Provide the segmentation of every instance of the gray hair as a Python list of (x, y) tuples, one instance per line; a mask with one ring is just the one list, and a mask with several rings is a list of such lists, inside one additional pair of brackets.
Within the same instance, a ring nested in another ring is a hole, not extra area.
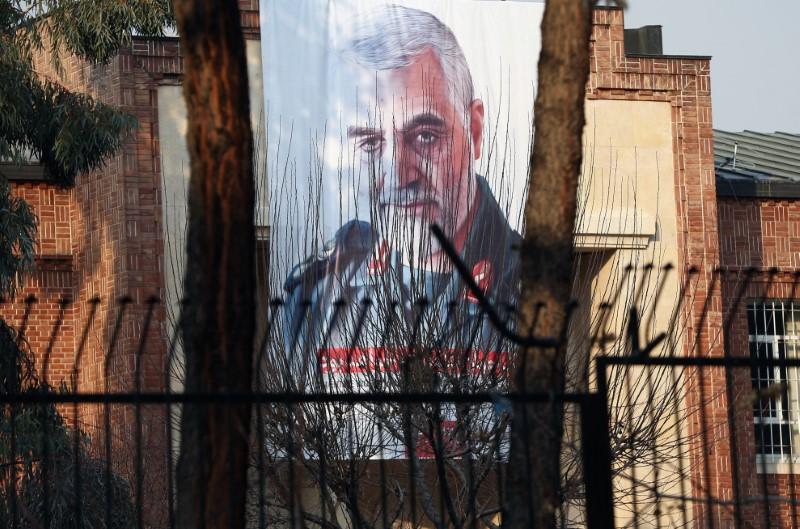
[(377, 70), (385, 70), (401, 68), (409, 65), (421, 53), (429, 49), (433, 50), (439, 61), (446, 79), (451, 97), (456, 103), (460, 98), (466, 109), (473, 99), (473, 82), (467, 62), (456, 38), (450, 29), (436, 17), (428, 12), (397, 5), (387, 5), (374, 10), (365, 16), (360, 17), (349, 40), (347, 54), (360, 65)]

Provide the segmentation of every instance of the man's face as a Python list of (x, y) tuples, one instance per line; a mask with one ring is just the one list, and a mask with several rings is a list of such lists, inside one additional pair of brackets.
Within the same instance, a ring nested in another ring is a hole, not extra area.
[(367, 107), (358, 122), (348, 124), (347, 133), (349, 151), (370, 177), (372, 202), (376, 208), (379, 235), (404, 256), (406, 262), (422, 268), (439, 268), (440, 250), (429, 231), (430, 224), (437, 223), (460, 250), (468, 233), (477, 191), (472, 166), (475, 159), (479, 158), (483, 123), (483, 105), (478, 99), (467, 105), (449, 89), (456, 81), (445, 77), (436, 54), (430, 50), (419, 54), (407, 67), (369, 73), (373, 88), (363, 102)]

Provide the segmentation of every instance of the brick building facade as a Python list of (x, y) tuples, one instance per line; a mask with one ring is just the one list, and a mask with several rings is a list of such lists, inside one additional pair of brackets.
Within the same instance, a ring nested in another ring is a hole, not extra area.
[[(3, 317), (18, 327), (29, 310), (25, 333), (42, 366), (55, 322), (63, 320), (49, 360), (49, 383), (69, 382), (84, 391), (133, 389), (136, 351), (142, 348), (141, 373), (144, 388), (164, 388), (167, 342), (160, 324), (166, 318), (163, 306), (147, 304), (151, 297), (165, 298), (165, 250), (158, 98), (158, 87), (180, 84), (181, 63), (177, 39), (138, 38), (107, 64), (91, 66), (74, 60), (65, 63), (66, 77), (59, 80), (68, 88), (86, 93), (135, 115), (140, 127), (125, 142), (121, 152), (92, 174), (79, 176), (75, 189), (57, 189), (32, 179), (13, 181), (14, 192), (32, 204), (39, 218), (37, 270), (26, 279), (17, 299), (0, 305)], [(747, 324), (745, 310), (736, 316), (730, 335), (721, 340), (724, 320), (738, 284), (734, 279), (718, 282), (714, 275), (721, 265), (730, 273), (754, 266), (761, 268), (748, 293), (748, 297), (793, 298), (800, 245), (800, 203), (791, 200), (718, 197), (715, 173), (710, 84), (710, 57), (643, 56), (625, 53), (623, 11), (604, 7), (594, 12), (588, 101), (658, 102), (670, 105), (673, 173), (664, 182), (674, 193), (678, 269), (681, 283), (692, 283), (692, 298), (682, 305), (681, 321), (688, 339), (682, 343), (683, 354), (722, 356), (727, 343), (733, 354), (747, 354)], [(696, 471), (690, 478), (696, 490), (727, 501), (734, 497), (730, 447), (725, 429), (729, 409), (724, 394), (704, 414), (693, 417), (690, 429), (718, 432), (709, 446), (703, 447), (704, 461), (693, 460)], [(752, 416), (742, 419), (740, 451), (741, 482), (756, 490), (759, 478), (755, 465)], [(690, 407), (699, 403), (698, 383), (710, 394), (725, 393), (724, 373), (715, 371), (695, 381), (687, 397)], [(144, 446), (162, 446), (166, 425), (163, 413), (154, 411), (145, 424)], [(114, 436), (123, 451), (130, 447), (131, 409), (118, 408), (114, 416)], [(259, 39), (257, 0), (241, 0), (246, 39)], [(102, 424), (99, 408), (79, 419), (90, 434)], [(723, 506), (710, 507), (712, 519), (724, 524), (731, 519), (731, 511)], [(788, 490), (787, 476), (769, 475), (771, 490)], [(40, 74), (56, 78), (45, 57), (40, 57)], [(756, 527), (764, 514), (753, 509), (745, 513)], [(143, 334), (143, 321), (152, 308), (155, 322)], [(740, 377), (737, 388), (749, 388), (749, 377)], [(697, 506), (697, 519), (705, 519), (710, 512)], [(22, 300), (33, 294), (38, 300), (28, 307)], [(779, 267), (772, 280), (766, 267)]]
[[(780, 358), (796, 358), (793, 307), (800, 293), (800, 135), (781, 133), (766, 134), (749, 132), (735, 133), (716, 131), (715, 136), (723, 306), (726, 315), (725, 350), (730, 356), (746, 358), (769, 356)], [(740, 497), (754, 497), (765, 493), (774, 498), (795, 498), (800, 482), (794, 459), (797, 449), (798, 402), (796, 370), (788, 369), (773, 372), (742, 370), (735, 373), (736, 387), (734, 408), (742, 411), (736, 415), (738, 449), (737, 466), (740, 478)], [(742, 517), (754, 527), (795, 527), (799, 522), (797, 509), (787, 501), (766, 505), (757, 503), (743, 508)], [(787, 384), (786, 396), (761, 400), (760, 411), (753, 411), (752, 390), (763, 389), (764, 373), (772, 384)], [(780, 413), (772, 413), (780, 400)]]
[[(13, 193), (27, 200), (38, 217), (36, 270), (26, 277), (14, 300), (4, 300), (0, 307), (0, 315), (15, 328), (22, 328), (36, 359), (38, 373), (56, 388), (63, 383), (80, 391), (134, 391), (137, 368), (143, 390), (163, 390), (167, 381), (165, 366), (168, 340), (160, 323), (166, 318), (163, 304), (150, 302), (163, 297), (164, 245), (161, 174), (158, 138), (157, 88), (164, 84), (180, 84), (181, 63), (177, 39), (172, 38), (136, 39), (106, 64), (93, 65), (73, 58), (63, 59), (64, 75), (58, 75), (44, 52), (36, 57), (37, 72), (71, 90), (87, 94), (136, 117), (139, 127), (125, 140), (120, 151), (95, 172), (78, 176), (74, 189), (60, 189), (44, 183), (35, 168), (2, 167), (11, 182)], [(144, 491), (157, 501), (145, 500), (147, 523), (164, 527), (167, 483), (164, 474), (168, 452), (164, 449), (167, 424), (164, 408), (142, 407), (142, 447), (135, 446), (135, 414), (133, 406), (111, 406), (111, 437), (114, 469), (126, 476), (135, 476), (137, 448), (149, 455), (143, 467)], [(100, 406), (84, 406), (76, 418), (65, 408), (65, 419), (78, 425), (92, 437), (95, 450), (104, 450), (104, 409)], [(258, 38), (258, 0), (240, 1), (246, 38)], [(152, 309), (152, 323), (145, 332), (144, 323)], [(59, 331), (52, 341), (53, 328), (58, 325)]]

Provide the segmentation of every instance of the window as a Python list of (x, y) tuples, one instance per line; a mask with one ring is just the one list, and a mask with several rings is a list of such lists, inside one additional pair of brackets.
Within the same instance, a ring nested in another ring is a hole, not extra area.
[[(754, 422), (757, 453), (775, 460), (794, 455), (796, 448), (793, 443), (798, 435), (797, 425), (800, 408), (797, 398), (797, 389), (800, 385), (797, 368), (757, 366), (751, 368), (752, 387), (760, 397), (754, 400)], [(750, 356), (754, 359), (777, 359), (796, 358), (800, 344), (800, 302), (784, 301), (769, 301), (748, 304), (748, 327)]]
[(0, 160), (0, 175), (10, 181), (16, 181), (20, 182), (29, 181), (45, 181), (44, 167), (40, 164), (36, 163), (23, 163), (19, 164)]
[(0, 157), (0, 177), (3, 177), (9, 181), (17, 181), (21, 182), (30, 181), (45, 181), (44, 166), (39, 163), (39, 158), (32, 152), (28, 149), (24, 149), (9, 157)]

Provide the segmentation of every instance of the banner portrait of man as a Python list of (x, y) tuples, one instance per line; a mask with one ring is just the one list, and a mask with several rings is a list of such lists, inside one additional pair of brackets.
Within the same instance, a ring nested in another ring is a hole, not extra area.
[[(277, 5), (268, 16), (264, 56), (271, 167), (283, 169), (270, 173), (270, 212), (273, 229), (273, 284), (281, 286), (285, 314), (282, 331), (293, 373), (302, 381), (331, 373), (396, 369), (386, 351), (412, 353), (416, 346), (453, 358), (466, 349), (473, 353), (463, 366), (479, 370), (487, 358), (497, 358), (506, 347), (429, 228), (438, 225), (471, 272), (476, 284), (495, 306), (509, 315), (517, 298), (519, 216), (526, 181), (538, 35), (533, 35), (524, 50), (504, 35), (502, 24), (528, 24), (527, 33), (537, 33), (541, 6), (520, 5), (489, 11), (483, 2), (330, 2), (306, 0), (301, 9), (283, 10)], [(288, 50), (303, 50), (293, 58)], [(286, 29), (297, 26), (297, 35)]]

